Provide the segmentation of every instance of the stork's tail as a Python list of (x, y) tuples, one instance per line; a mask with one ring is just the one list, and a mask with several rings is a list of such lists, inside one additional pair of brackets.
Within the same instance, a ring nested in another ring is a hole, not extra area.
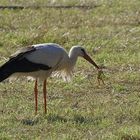
[(1, 82), (11, 76), (14, 72), (13, 68), (12, 67), (11, 62), (7, 61), (9, 62), (7, 62), (0, 67), (0, 82)]

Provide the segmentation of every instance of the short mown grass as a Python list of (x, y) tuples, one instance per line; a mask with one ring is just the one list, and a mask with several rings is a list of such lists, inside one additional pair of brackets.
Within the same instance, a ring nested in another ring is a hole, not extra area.
[[(71, 47), (71, 46), (79, 44), (84, 46), (95, 61), (106, 68), (105, 73), (105, 85), (98, 85), (96, 78), (97, 76), (97, 72), (94, 67), (81, 59), (78, 60), (73, 77), (73, 80), (69, 83), (65, 83), (60, 79), (50, 78), (47, 85), (48, 95), (48, 111), (45, 116), (43, 112), (43, 104), (42, 85), (39, 86), (39, 108), (38, 115), (34, 116), (34, 99), (33, 90), (34, 82), (23, 79), (16, 80), (12, 83), (5, 81), (0, 84), (0, 139), (4, 140), (19, 139), (29, 139), (42, 140), (46, 139), (51, 140), (82, 140), (140, 140), (140, 9), (139, 11), (140, 4), (139, 0), (135, 0), (131, 1), (127, 0), (106, 1), (108, 0), (98, 1), (87, 0), (87, 3), (83, 1), (73, 1), (70, 2), (62, 0), (60, 3), (56, 0), (53, 4), (43, 0), (39, 1), (37, 0), (29, 3), (29, 5), (46, 4), (52, 4), (56, 5), (61, 4), (70, 5), (88, 4), (93, 5), (98, 5), (98, 7), (91, 9), (34, 9), (12, 10), (5, 9), (0, 11), (0, 61), (1, 65), (6, 62), (9, 56), (19, 48), (38, 43), (51, 42), (57, 43), (63, 46), (68, 51)], [(13, 1), (11, 2), (1, 1), (0, 4), (5, 5), (27, 5), (27, 1)]]

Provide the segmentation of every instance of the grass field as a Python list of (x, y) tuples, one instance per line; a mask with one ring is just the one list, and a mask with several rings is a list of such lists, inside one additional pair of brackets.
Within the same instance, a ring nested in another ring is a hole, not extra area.
[[(65, 83), (60, 79), (50, 78), (48, 81), (48, 111), (47, 115), (43, 115), (43, 99), (41, 86), (39, 86), (40, 90), (39, 99), (39, 110), (38, 115), (34, 116), (34, 99), (33, 90), (34, 82), (21, 79), (17, 80), (12, 83), (7, 81), (0, 83), (0, 140), (26, 140), (30, 139), (37, 140), (118, 140), (140, 140), (140, 0), (108, 0), (96, 1), (88, 0), (88, 2), (72, 0), (71, 2), (67, 0), (55, 1), (54, 2), (42, 0), (29, 1), (29, 5), (48, 4), (80, 5), (78, 4), (99, 5), (95, 8), (91, 9), (38, 9), (10, 10), (6, 9), (0, 11), (0, 63), (1, 65), (6, 62), (9, 56), (19, 48), (38, 43), (53, 42), (62, 45), (68, 52), (71, 46), (79, 44), (84, 46), (92, 57), (98, 64), (106, 67), (105, 76), (105, 85), (98, 86), (96, 79), (97, 73), (94, 67), (86, 62), (82, 59), (79, 59), (75, 68), (75, 72), (73, 76), (73, 80), (69, 83)], [(0, 5), (27, 5), (27, 1), (9, 1), (1, 0)]]

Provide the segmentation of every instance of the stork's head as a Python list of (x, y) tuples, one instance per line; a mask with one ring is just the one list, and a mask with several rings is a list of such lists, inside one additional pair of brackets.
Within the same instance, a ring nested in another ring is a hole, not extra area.
[(82, 57), (87, 60), (87, 61), (93, 65), (98, 69), (99, 69), (99, 67), (91, 58), (87, 53), (85, 49), (86, 48), (84, 48), (80, 46), (73, 46), (70, 51), (70, 55), (78, 57), (76, 56), (78, 56)]

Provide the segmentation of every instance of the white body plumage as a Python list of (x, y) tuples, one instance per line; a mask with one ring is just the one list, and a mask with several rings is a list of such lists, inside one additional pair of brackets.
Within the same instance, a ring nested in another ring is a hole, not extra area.
[[(53, 72), (53, 76), (55, 76), (62, 77), (64, 81), (70, 81), (72, 75), (72, 71), (77, 59), (78, 55), (78, 54), (73, 55), (73, 53), (72, 48), (68, 56), (66, 50), (59, 45), (54, 43), (44, 43), (46, 44), (42, 44), (32, 45), (36, 50), (30, 53), (25, 54), (24, 57), (31, 62), (39, 64), (41, 64), (45, 65), (52, 68), (48, 70), (41, 70), (30, 72), (19, 72), (12, 74), (12, 77), (10, 78), (16, 78), (20, 76), (29, 76), (43, 80), (50, 76)], [(20, 50), (13, 55), (16, 55), (20, 53), (21, 53)]]

